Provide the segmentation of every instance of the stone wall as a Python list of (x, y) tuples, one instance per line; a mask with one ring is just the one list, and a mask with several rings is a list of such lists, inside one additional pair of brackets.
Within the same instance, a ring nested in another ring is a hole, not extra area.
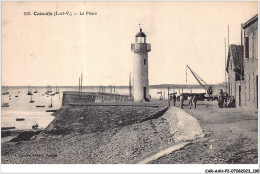
[(114, 94), (104, 93), (97, 93), (83, 92), (79, 93), (79, 92), (68, 91), (64, 91), (63, 94), (62, 102), (62, 106), (67, 106), (70, 104), (76, 104), (93, 103), (112, 102), (124, 102), (133, 101), (133, 98), (129, 96), (123, 95)]

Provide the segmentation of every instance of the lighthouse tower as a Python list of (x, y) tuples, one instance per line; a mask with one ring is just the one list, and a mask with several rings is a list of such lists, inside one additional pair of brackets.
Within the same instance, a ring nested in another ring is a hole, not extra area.
[(145, 33), (143, 33), (141, 28), (140, 27), (140, 32), (137, 33), (135, 37), (135, 43), (131, 45), (131, 49), (134, 53), (133, 62), (133, 93), (134, 101), (137, 102), (142, 101), (147, 98), (149, 98), (149, 89), (148, 70), (148, 52), (151, 51), (151, 45), (147, 43), (146, 42), (146, 37)]

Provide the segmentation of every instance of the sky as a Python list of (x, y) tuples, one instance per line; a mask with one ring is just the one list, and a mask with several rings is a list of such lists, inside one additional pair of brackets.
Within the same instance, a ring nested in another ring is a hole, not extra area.
[[(209, 84), (219, 83), (225, 81), (225, 46), (224, 37), (227, 41), (229, 24), (229, 44), (241, 44), (241, 25), (257, 14), (257, 2), (250, 2), (245, 2), (2, 2), (2, 44), (1, 65), (2, 85), (10, 86), (45, 85), (58, 85), (68, 86), (77, 85), (81, 73), (83, 73), (83, 85), (128, 85), (129, 75), (132, 71), (133, 53), (130, 46), (135, 40), (135, 35), (139, 30), (139, 21), (147, 39), (147, 43), (151, 44), (152, 51), (148, 53), (149, 77), (149, 85), (160, 84), (196, 84), (196, 81), (188, 70), (188, 79), (186, 83), (186, 65), (188, 65), (202, 78)], [(72, 16), (65, 15), (61, 16), (42, 16), (32, 14), (36, 12), (56, 12), (72, 12)], [(80, 12), (97, 12), (97, 15), (79, 15)], [(32, 15), (27, 16), (23, 13), (29, 11)]]

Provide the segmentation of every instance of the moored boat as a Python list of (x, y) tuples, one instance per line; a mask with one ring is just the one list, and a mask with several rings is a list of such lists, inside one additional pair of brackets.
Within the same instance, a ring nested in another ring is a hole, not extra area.
[(35, 101), (32, 100), (32, 94), (31, 97), (30, 103), (34, 103)]
[(45, 107), (45, 105), (36, 105), (36, 107)]
[(24, 121), (26, 119), (22, 118), (16, 118), (16, 121)]
[(51, 100), (51, 104), (47, 107), (52, 108), (53, 107), (52, 102), (52, 97)]
[(38, 129), (39, 125), (35, 122), (33, 126), (32, 125), (32, 129)]
[(0, 106), (3, 107), (9, 107), (9, 103), (4, 103)]

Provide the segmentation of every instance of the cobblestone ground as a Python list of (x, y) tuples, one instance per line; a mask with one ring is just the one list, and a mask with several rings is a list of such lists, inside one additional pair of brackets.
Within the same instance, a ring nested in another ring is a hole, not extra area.
[(154, 164), (158, 163), (161, 164), (254, 164), (258, 163), (258, 119), (257, 112), (248, 111), (236, 108), (218, 108), (216, 101), (206, 102), (199, 102), (196, 109), (188, 109), (187, 103), (184, 107), (185, 111), (193, 116), (197, 119), (205, 134), (206, 134), (204, 138), (197, 139), (190, 144), (179, 150), (158, 159), (152, 162)]

